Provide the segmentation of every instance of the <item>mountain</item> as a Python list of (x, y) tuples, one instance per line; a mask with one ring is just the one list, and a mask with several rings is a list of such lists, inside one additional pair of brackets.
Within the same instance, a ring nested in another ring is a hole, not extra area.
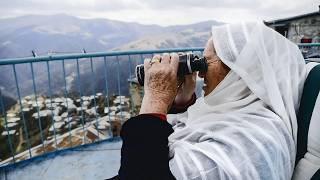
[[(49, 16), (31, 15), (13, 18), (4, 19), (0, 19), (0, 59), (31, 56), (32, 49), (39, 55), (55, 54), (60, 53), (80, 52), (84, 49), (89, 52), (136, 49), (134, 50), (200, 46), (204, 46), (210, 34), (211, 26), (221, 24), (220, 22), (212, 21), (207, 21), (194, 24), (186, 25), (169, 26), (165, 27), (157, 25), (145, 25), (137, 23), (130, 23), (106, 19), (83, 19), (63, 14)], [(51, 90), (52, 94), (58, 95), (65, 94), (64, 84), (67, 84), (67, 91), (73, 93), (79, 93), (78, 79), (75, 61), (69, 60), (65, 60), (65, 67), (66, 69), (64, 77), (61, 61), (50, 62)], [(91, 94), (95, 91), (100, 92), (104, 91), (105, 84), (104, 73), (104, 66), (103, 61), (94, 59), (93, 65), (94, 77), (91, 71), (90, 61), (86, 60), (80, 60), (80, 75), (82, 94)], [(109, 93), (113, 93), (118, 94), (119, 90), (122, 94), (128, 94), (128, 84), (127, 80), (131, 74), (128, 74), (129, 61), (124, 57), (119, 57), (119, 63), (120, 67), (118, 73), (117, 65), (117, 61), (109, 58), (107, 62), (108, 81)], [(30, 64), (21, 64), (16, 66), (17, 78), (21, 95), (22, 97), (33, 93), (33, 81)], [(48, 74), (45, 62), (33, 64), (36, 89), (37, 94), (48, 94), (49, 90), (48, 81)], [(6, 92), (10, 92), (10, 97), (17, 97), (17, 90), (15, 84), (14, 74), (12, 66), (0, 66), (0, 86)], [(141, 62), (138, 56), (132, 58), (138, 62), (133, 63), (131, 69), (133, 73), (134, 65)], [(118, 74), (119, 72), (120, 82), (121, 90), (118, 89)]]
[(190, 47), (200, 47), (204, 46), (210, 35), (210, 30), (213, 25), (218, 25), (223, 23), (214, 21), (207, 21), (189, 25), (171, 26), (167, 27), (167, 30), (155, 35), (147, 35), (139, 40), (133, 41), (120, 47), (113, 49), (114, 50), (142, 49), (162, 49), (167, 48)]
[(0, 58), (31, 56), (31, 50), (35, 50), (39, 54), (50, 52), (81, 52), (84, 47), (88, 52), (97, 51), (104, 51), (127, 43), (131, 41), (136, 40), (145, 35), (149, 35), (161, 33), (162, 27), (154, 25), (143, 25), (136, 23), (128, 23), (105, 19), (82, 19), (62, 14), (47, 16), (31, 15), (14, 18), (4, 19), (0, 20), (0, 47), (1, 51)]
[(166, 27), (155, 25), (146, 25), (135, 23), (130, 23), (106, 19), (83, 19), (63, 14), (49, 16), (31, 15), (13, 18), (4, 19), (0, 19), (0, 58), (9, 58), (30, 56), (33, 49), (38, 54), (57, 53), (80, 52), (84, 49), (88, 52), (104, 51), (116, 48), (145, 37), (151, 37), (160, 35), (163, 37), (170, 36), (176, 33), (185, 33), (181, 36), (188, 36), (194, 32), (206, 32), (209, 36), (210, 27), (221, 23), (214, 21), (209, 21), (188, 25), (170, 26)]
[(189, 47), (202, 47), (208, 39), (210, 35), (208, 32), (199, 32), (195, 31), (192, 29), (188, 29), (180, 32), (166, 33), (154, 36), (146, 37), (140, 39), (136, 41), (131, 42), (125, 45), (118, 48), (113, 49), (115, 50), (119, 50), (138, 49), (163, 49), (168, 48)]

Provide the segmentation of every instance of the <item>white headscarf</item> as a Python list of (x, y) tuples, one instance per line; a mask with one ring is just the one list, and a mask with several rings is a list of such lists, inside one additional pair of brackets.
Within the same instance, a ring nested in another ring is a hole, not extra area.
[(170, 168), (174, 176), (179, 180), (191, 179), (195, 180), (232, 179), (254, 180), (263, 179), (271, 180), (290, 179), (293, 172), (295, 159), (297, 127), (296, 116), (304, 81), (306, 77), (305, 62), (297, 46), (276, 32), (261, 23), (241, 23), (243, 24), (224, 25), (212, 28), (213, 43), (218, 56), (231, 70), (221, 83), (208, 95), (200, 98), (184, 114), (168, 115), (168, 120), (173, 126), (174, 132), (169, 138), (170, 158)]

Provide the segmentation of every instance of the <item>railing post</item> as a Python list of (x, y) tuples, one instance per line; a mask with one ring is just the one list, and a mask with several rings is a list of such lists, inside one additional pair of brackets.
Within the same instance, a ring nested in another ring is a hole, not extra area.
[[(108, 111), (108, 115), (110, 126), (111, 126), (109, 130), (110, 130), (109, 133), (111, 136), (112, 137), (113, 137), (112, 126), (113, 126), (113, 122), (111, 121), (110, 114), (110, 107), (109, 100), (110, 102), (109, 95), (108, 83), (107, 76), (108, 78), (107, 73), (107, 69), (106, 58), (104, 55), (104, 73), (105, 85), (104, 89), (105, 87), (105, 92), (104, 96), (105, 96), (104, 98), (106, 102), (107, 100)], [(105, 101), (104, 104), (104, 108), (106, 104), (106, 103)]]
[[(132, 56), (128, 55), (129, 67), (129, 74), (130, 72), (129, 77), (131, 81), (132, 69), (132, 64), (131, 66), (132, 62), (131, 61), (131, 57)], [(130, 99), (131, 103), (130, 102), (131, 109), (132, 114), (134, 111), (134, 106), (133, 99), (130, 95)], [(130, 87), (132, 83), (130, 80), (129, 89), (129, 96), (130, 94)]]
[(123, 122), (123, 119), (122, 106), (121, 90), (120, 79), (120, 67), (119, 58), (120, 57), (116, 56), (117, 64), (117, 75), (118, 79), (117, 77), (118, 83), (118, 92), (120, 100), (120, 113), (121, 119), (120, 121), (122, 126)]
[(73, 146), (72, 143), (71, 130), (70, 121), (69, 110), (68, 99), (67, 101), (68, 96), (67, 85), (66, 79), (65, 66), (65, 62), (63, 58), (62, 63), (63, 72), (64, 86), (64, 96), (66, 97), (64, 97), (66, 105), (67, 111), (67, 119), (68, 123), (69, 137), (69, 143), (71, 147)]
[(48, 80), (49, 88), (50, 103), (51, 109), (50, 107), (51, 113), (51, 120), (54, 132), (54, 138), (56, 150), (58, 149), (57, 142), (56, 134), (56, 130), (54, 125), (55, 123), (54, 119), (54, 115), (52, 107), (53, 107), (52, 100), (53, 102), (52, 97), (52, 92), (51, 87), (52, 89), (51, 82), (51, 76), (49, 63), (50, 62), (46, 61), (47, 71)]
[(35, 81), (34, 72), (33, 63), (31, 62), (30, 64), (32, 76), (33, 88), (35, 98), (37, 109), (38, 121), (40, 132), (41, 141), (42, 141), (43, 152), (45, 152), (45, 147), (43, 135), (41, 122), (40, 117), (40, 109), (39, 107), (37, 95)]
[(23, 111), (23, 107), (21, 101), (20, 89), (19, 88), (18, 81), (17, 77), (16, 68), (15, 64), (13, 64), (14, 77), (17, 90), (18, 97), (19, 99), (20, 111), (23, 121), (24, 129), (26, 137), (29, 154), (30, 159), (32, 157), (31, 150), (31, 145), (29, 137), (28, 132), (27, 126), (25, 118)]
[[(144, 59), (142, 54), (140, 54), (140, 63), (143, 64), (144, 64)], [(143, 98), (144, 94), (144, 88), (142, 88), (142, 92), (140, 93), (142, 98)]]
[[(83, 112), (83, 100), (82, 96), (83, 92), (82, 94), (81, 81), (80, 71), (79, 64), (79, 59), (76, 59), (77, 69), (77, 76), (78, 86), (80, 97), (81, 118), (82, 128), (84, 133), (84, 135), (86, 131), (85, 126), (85, 118)], [(85, 136), (83, 138), (83, 142), (85, 145)]]
[(13, 148), (12, 142), (9, 132), (8, 124), (7, 119), (7, 114), (6, 114), (3, 100), (2, 91), (0, 87), (0, 96), (1, 108), (5, 123), (5, 128), (7, 132), (8, 139), (9, 149), (10, 149), (13, 160), (14, 163), (15, 161), (15, 154)]
[(96, 77), (94, 72), (93, 65), (92, 56), (90, 59), (91, 72), (93, 76), (94, 80), (93, 80), (92, 82), (94, 83), (93, 88), (92, 86), (94, 101), (95, 116), (96, 118), (96, 127), (98, 138), (98, 142), (100, 139), (99, 131), (98, 127), (99, 125), (97, 113), (98, 113), (97, 110), (96, 105), (97, 107), (96, 98), (96, 86), (95, 88), (96, 84), (95, 81), (94, 81), (95, 79), (96, 81)]

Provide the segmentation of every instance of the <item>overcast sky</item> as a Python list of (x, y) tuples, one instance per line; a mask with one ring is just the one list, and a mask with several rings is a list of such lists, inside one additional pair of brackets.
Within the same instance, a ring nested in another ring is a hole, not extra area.
[(270, 20), (287, 17), (317, 11), (320, 4), (319, 0), (0, 0), (0, 18), (20, 16), (30, 14), (54, 14), (63, 13), (84, 18), (105, 18), (119, 20), (129, 22), (138, 22), (144, 24), (175, 25), (173, 24), (186, 24), (208, 20), (214, 20), (226, 22), (232, 22), (246, 20)]

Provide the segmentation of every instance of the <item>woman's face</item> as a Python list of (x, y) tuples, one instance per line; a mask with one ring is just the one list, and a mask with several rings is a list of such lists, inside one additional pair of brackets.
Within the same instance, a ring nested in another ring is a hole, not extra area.
[(230, 69), (225, 65), (224, 65), (216, 54), (214, 47), (212, 38), (210, 38), (207, 43), (204, 52), (204, 56), (207, 60), (208, 66), (208, 71), (205, 73), (200, 73), (197, 75), (201, 78), (204, 78), (204, 84), (203, 88), (204, 92), (204, 96), (206, 96), (212, 92), (218, 84), (222, 81), (229, 71)]

